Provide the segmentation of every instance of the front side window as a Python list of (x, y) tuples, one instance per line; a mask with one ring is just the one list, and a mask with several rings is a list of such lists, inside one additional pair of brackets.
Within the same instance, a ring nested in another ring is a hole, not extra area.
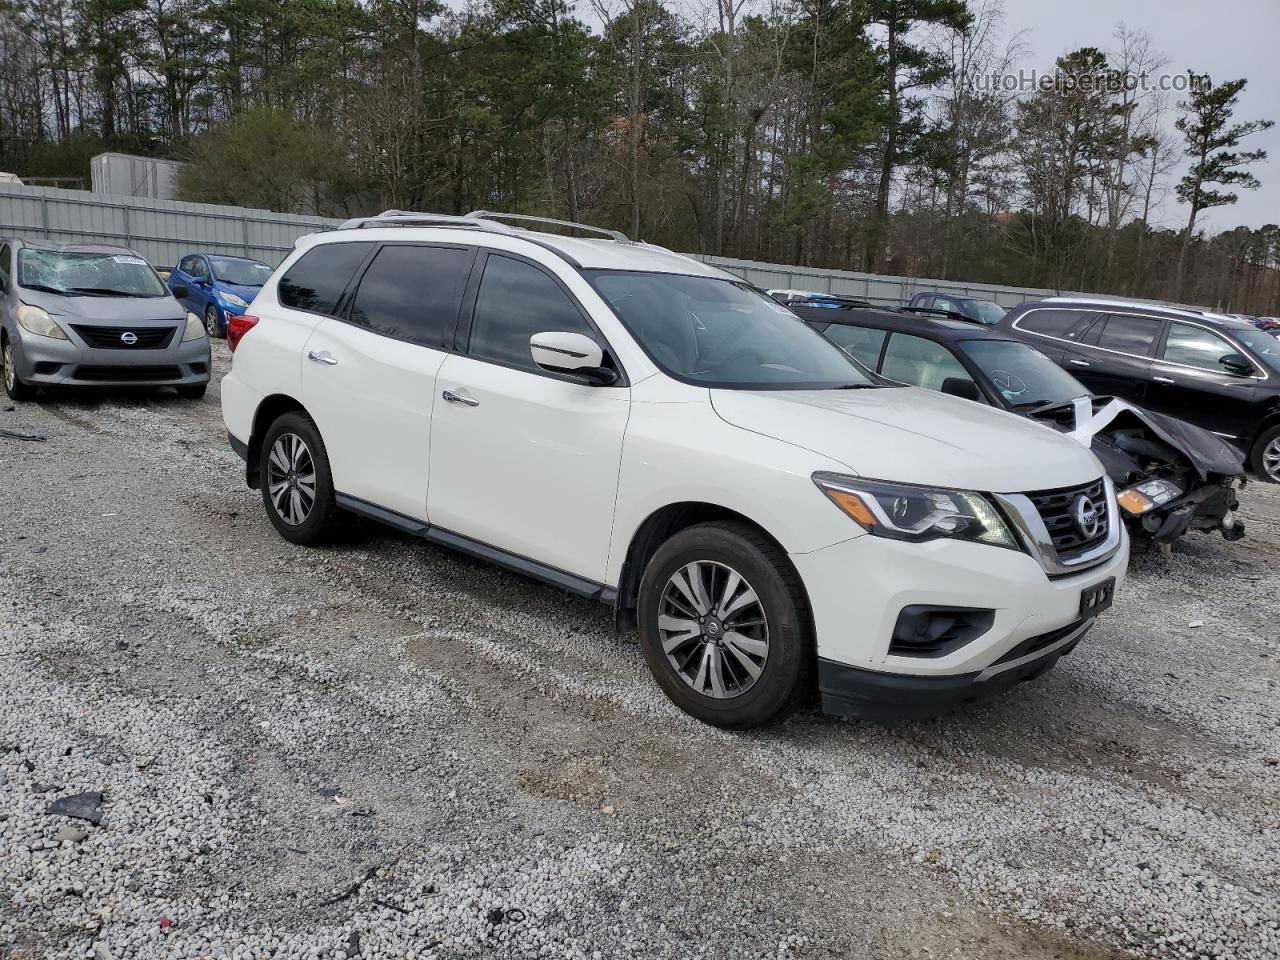
[(955, 378), (973, 382), (971, 377), (957, 358), (945, 346), (916, 336), (894, 333), (885, 351), (881, 374), (892, 380), (933, 390), (940, 390), (947, 379)]
[(189, 275), (193, 275), (195, 268), (194, 264), (197, 258), (189, 256), (182, 259), (178, 266), (178, 270)]
[(228, 258), (211, 258), (214, 279), (230, 284), (261, 287), (272, 274), (272, 268), (260, 262)]
[(152, 267), (142, 258), (130, 253), (102, 252), (85, 252), (27, 247), (21, 250), (18, 257), (17, 271), (19, 283), (24, 288), (71, 296), (165, 297), (170, 293)]
[(190, 274), (200, 280), (205, 280), (209, 279), (209, 271), (203, 259), (199, 257), (193, 257), (191, 263)]
[(387, 245), (380, 250), (363, 275), (351, 305), (350, 322), (382, 335), (434, 348), (442, 348), (446, 331), (452, 331), (456, 323), (472, 254), (470, 249), (411, 245)]
[(533, 265), (511, 257), (489, 254), (475, 304), (467, 353), (476, 358), (534, 372), (543, 372), (533, 361), (530, 349), (530, 338), (538, 332), (573, 332), (597, 339), (578, 307), (552, 278)]
[(686, 383), (729, 389), (829, 389), (879, 385), (870, 373), (852, 361), (843, 350), (812, 329), (786, 307), (740, 282), (717, 278), (660, 273), (588, 270), (583, 273), (651, 359), (668, 374)]
[(1039, 406), (1045, 403), (1066, 401), (1089, 394), (1089, 390), (1073, 377), (1030, 345), (1019, 341), (989, 340), (960, 341), (959, 347), (977, 366), (993, 384), (1007, 403), (1014, 408)]
[(278, 299), (282, 305), (295, 309), (332, 316), (339, 300), (355, 271), (367, 256), (374, 244), (367, 242), (333, 242), (314, 247), (292, 265), (278, 283)]
[(825, 335), (870, 370), (874, 371), (878, 368), (882, 345), (887, 335), (887, 331), (840, 324), (830, 324), (825, 331)]
[(1239, 352), (1218, 335), (1195, 325), (1174, 321), (1170, 326), (1161, 356), (1165, 361), (1224, 373), (1225, 369), (1219, 362), (1221, 357)]
[(970, 301), (971, 312), (976, 314), (975, 318), (988, 325), (994, 325), (1005, 316), (1008, 311), (997, 303), (983, 300)]
[(1143, 357), (1150, 356), (1151, 350), (1161, 331), (1162, 321), (1151, 318), (1122, 314), (1111, 314), (1106, 319), (1097, 337), (1097, 346), (1122, 353)]

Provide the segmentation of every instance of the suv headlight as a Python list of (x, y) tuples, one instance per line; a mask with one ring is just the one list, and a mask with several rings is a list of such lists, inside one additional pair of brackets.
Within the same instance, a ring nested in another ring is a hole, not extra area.
[(1136, 484), (1126, 489), (1117, 495), (1117, 502), (1129, 514), (1139, 516), (1182, 496), (1183, 490), (1172, 482), (1161, 479), (1153, 479)]
[(195, 340), (205, 336), (205, 332), (202, 322), (192, 313), (188, 312), (186, 315), (186, 324), (182, 340), (184, 342)]
[(244, 299), (233, 293), (220, 291), (219, 294), (222, 300), (232, 305), (240, 307), (247, 307), (248, 303)]
[(25, 304), (20, 304), (18, 308), (16, 318), (19, 325), (26, 331), (35, 335), (57, 339), (65, 340), (69, 339), (66, 334), (47, 311), (39, 307)]
[(867, 480), (833, 473), (820, 472), (813, 475), (814, 482), (831, 501), (866, 531), (877, 536), (913, 542), (923, 542), (943, 538), (965, 540), (1020, 550), (1017, 540), (993, 503), (980, 493)]

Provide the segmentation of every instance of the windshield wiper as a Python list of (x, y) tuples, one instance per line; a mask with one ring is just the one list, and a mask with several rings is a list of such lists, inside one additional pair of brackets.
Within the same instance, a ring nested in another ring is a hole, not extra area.
[(68, 289), (65, 293), (77, 295), (104, 296), (137, 297), (144, 297), (149, 295), (106, 288), (84, 287), (74, 287)]
[(871, 383), (849, 383), (832, 388), (835, 389), (844, 390), (863, 389), (873, 389), (878, 388), (882, 385)]
[(38, 291), (47, 292), (59, 295), (65, 295), (66, 291), (60, 288), (57, 288), (42, 284), (34, 283), (25, 283), (21, 285), (24, 289)]

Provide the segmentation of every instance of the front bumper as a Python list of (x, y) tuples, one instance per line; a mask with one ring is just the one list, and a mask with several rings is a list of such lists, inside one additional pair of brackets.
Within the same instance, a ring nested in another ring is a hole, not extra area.
[(15, 370), (25, 383), (44, 386), (121, 386), (196, 385), (210, 382), (211, 346), (206, 337), (177, 343), (162, 349), (96, 349), (76, 339), (64, 340), (32, 335), (23, 332), (15, 340)]
[[(1117, 589), (1123, 584), (1129, 555), (1129, 537), (1122, 531), (1116, 552), (1088, 570), (1051, 578), (1028, 553), (967, 542), (942, 540), (917, 545), (864, 535), (806, 554), (790, 555), (804, 583), (815, 627), (824, 707), (837, 714), (863, 716), (911, 716), (941, 712), (961, 702), (996, 691), (1044, 670), (1076, 644), (1093, 622), (1081, 620), (1081, 592), (1114, 577)], [(913, 605), (990, 610), (990, 628), (967, 642), (934, 656), (901, 655), (889, 648), (902, 609)], [(1065, 640), (1054, 633), (1082, 626), (1077, 635)]]

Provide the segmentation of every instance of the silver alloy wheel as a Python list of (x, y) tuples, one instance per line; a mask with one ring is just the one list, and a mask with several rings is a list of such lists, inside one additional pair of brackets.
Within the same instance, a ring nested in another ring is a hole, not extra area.
[(1262, 456), (1262, 462), (1263, 470), (1272, 481), (1280, 482), (1280, 436), (1270, 442), (1264, 449)]
[(274, 443), (268, 459), (267, 470), (268, 493), (278, 516), (286, 523), (294, 526), (302, 524), (310, 514), (315, 502), (316, 490), (316, 476), (313, 458), (303, 439), (297, 433), (282, 433)]
[(12, 393), (14, 390), (16, 382), (16, 375), (14, 364), (13, 348), (11, 343), (6, 341), (3, 353), (3, 363), (5, 384), (8, 391)]
[(211, 339), (216, 338), (218, 329), (216, 309), (211, 305), (206, 307), (205, 316), (205, 329), (207, 337)]
[(669, 579), (660, 598), (658, 626), (663, 651), (679, 676), (696, 692), (719, 700), (738, 697), (752, 687), (763, 672), (769, 652), (769, 633), (765, 612), (753, 587), (737, 571), (716, 561), (695, 561), (680, 568)]

